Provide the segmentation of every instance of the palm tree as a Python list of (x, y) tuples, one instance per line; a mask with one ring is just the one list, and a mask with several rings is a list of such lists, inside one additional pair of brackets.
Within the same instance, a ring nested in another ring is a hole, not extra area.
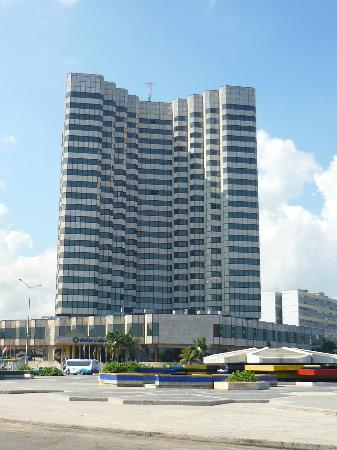
[(203, 356), (205, 356), (206, 353), (208, 348), (207, 344), (206, 339), (205, 337), (196, 337), (198, 338), (194, 339), (192, 346), (196, 349), (198, 357), (196, 358), (200, 361), (201, 361)]
[(112, 331), (107, 334), (105, 338), (105, 342), (104, 345), (107, 352), (111, 354), (113, 360), (115, 357), (118, 361), (120, 355), (124, 350), (124, 335), (117, 331)]
[(200, 362), (202, 361), (202, 357), (206, 354), (207, 348), (206, 338), (204, 337), (198, 337), (193, 341), (192, 345), (184, 348), (183, 349), (180, 355), (181, 359), (181, 362), (185, 362), (185, 363), (189, 364), (193, 362)]
[(323, 338), (323, 341), (319, 350), (319, 351), (327, 353), (336, 353), (337, 347), (335, 343), (335, 342)]
[(196, 355), (197, 357), (195, 350), (192, 346), (188, 346), (188, 347), (183, 348), (181, 353), (180, 355), (181, 359), (180, 362), (190, 364), (196, 361)]
[(136, 351), (141, 349), (141, 346), (138, 340), (133, 338), (129, 332), (125, 335), (121, 334), (121, 333), (117, 331), (115, 332), (110, 332), (106, 335), (105, 340), (105, 348), (108, 353), (111, 353), (112, 357), (118, 360), (123, 353), (126, 360), (130, 359), (130, 355), (132, 351)]
[(130, 358), (130, 354), (133, 352), (141, 350), (141, 346), (139, 341), (138, 339), (134, 339), (130, 333), (127, 333), (124, 337), (124, 343), (123, 341), (124, 347), (125, 360), (129, 360)]

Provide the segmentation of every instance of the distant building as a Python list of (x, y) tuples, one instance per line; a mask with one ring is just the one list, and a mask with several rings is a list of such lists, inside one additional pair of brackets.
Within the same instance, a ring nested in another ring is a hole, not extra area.
[(269, 292), (261, 294), (261, 321), (276, 323), (282, 323), (282, 294), (278, 292)]
[(337, 300), (328, 296), (321, 292), (311, 292), (307, 290), (299, 289), (293, 289), (280, 292), (272, 292), (262, 293), (261, 300), (261, 320), (299, 326), (310, 327), (321, 330), (321, 333), (327, 336), (337, 335)]

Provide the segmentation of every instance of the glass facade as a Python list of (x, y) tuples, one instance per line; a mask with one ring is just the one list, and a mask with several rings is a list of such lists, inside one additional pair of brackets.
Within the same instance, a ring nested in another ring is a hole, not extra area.
[(142, 101), (98, 75), (68, 74), (65, 121), (62, 143), (62, 164), (59, 227), (56, 315), (106, 315), (118, 313), (180, 313), (219, 312), (233, 317), (260, 318), (260, 278), (259, 225), (255, 117), (255, 91), (251, 88), (229, 86), (169, 103)]

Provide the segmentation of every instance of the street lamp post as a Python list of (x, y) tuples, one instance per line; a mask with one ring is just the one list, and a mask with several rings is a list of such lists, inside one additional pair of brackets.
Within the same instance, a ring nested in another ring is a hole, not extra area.
[(42, 285), (40, 284), (32, 286), (31, 286), (22, 279), (20, 277), (19, 281), (25, 284), (28, 289), (29, 289), (28, 304), (28, 312), (26, 324), (26, 340), (25, 359), (25, 364), (29, 363), (28, 362), (28, 355), (29, 337), (29, 330), (30, 314), (31, 294), (32, 289), (39, 287), (42, 287)]

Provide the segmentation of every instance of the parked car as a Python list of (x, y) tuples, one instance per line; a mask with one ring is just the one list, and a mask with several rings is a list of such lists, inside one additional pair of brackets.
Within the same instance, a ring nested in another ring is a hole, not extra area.
[(72, 374), (77, 375), (77, 374), (86, 375), (91, 375), (97, 373), (99, 373), (100, 369), (101, 363), (95, 359), (69, 359), (65, 361), (64, 373), (68, 375)]

